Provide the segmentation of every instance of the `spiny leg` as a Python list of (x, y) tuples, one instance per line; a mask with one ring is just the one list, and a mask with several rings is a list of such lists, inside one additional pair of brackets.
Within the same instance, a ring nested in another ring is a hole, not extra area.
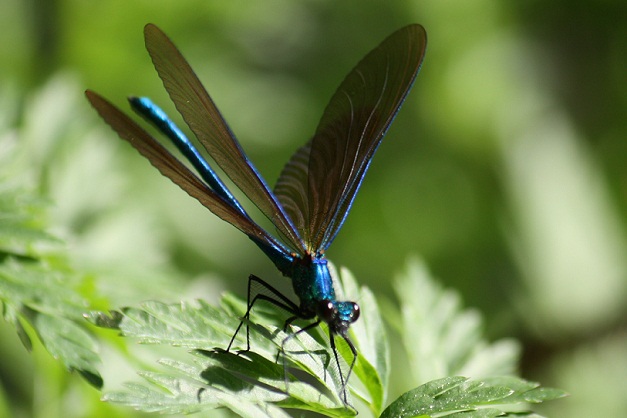
[(334, 339), (334, 334), (330, 332), (330, 345), (334, 354), (336, 361), (337, 366), (339, 371), (341, 384), (341, 391), (343, 395), (344, 399), (344, 403), (352, 407), (353, 406), (348, 403), (346, 389), (347, 391), (347, 385), (351, 374), (357, 359), (358, 353), (354, 345), (351, 340), (346, 336), (342, 336), (348, 345), (353, 355), (353, 359), (349, 367), (349, 369), (345, 379), (344, 379), (341, 368), (339, 358)]
[(317, 326), (321, 323), (321, 320), (318, 320), (300, 329), (295, 333), (288, 335), (283, 341), (279, 352), (277, 355), (277, 361), (279, 356), (282, 352), (283, 356), (284, 382), (285, 382), (286, 390), (287, 391), (289, 379), (288, 378), (287, 356), (285, 354), (285, 346), (288, 341), (303, 332), (306, 332), (311, 329)]
[[(292, 322), (300, 318), (296, 315), (290, 317), (285, 321), (282, 329), (284, 333), (287, 333), (287, 330), (289, 326), (290, 326)], [(278, 363), (279, 357), (282, 351), (280, 348), (278, 351), (277, 349), (277, 354), (276, 356), (275, 363)]]
[[(226, 351), (230, 351), (232, 345), (244, 322), (249, 319), (250, 313), (257, 300), (265, 300), (282, 309), (292, 314), (294, 319), (300, 317), (298, 306), (265, 281), (252, 274), (249, 277), (248, 285), (247, 306), (247, 310), (230, 341)], [(259, 292), (251, 300), (252, 288), (252, 283), (257, 283), (264, 289), (270, 293), (269, 296)], [(247, 322), (246, 326), (247, 346), (246, 351), (250, 351), (250, 337), (249, 326)]]

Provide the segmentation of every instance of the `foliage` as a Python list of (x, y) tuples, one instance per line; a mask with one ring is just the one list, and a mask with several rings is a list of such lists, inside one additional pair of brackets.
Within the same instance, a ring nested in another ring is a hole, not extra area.
[[(328, 416), (348, 416), (356, 414), (352, 402), (366, 405), (373, 416), (413, 416), (426, 411), (447, 412), (471, 411), (486, 405), (541, 401), (561, 396), (560, 391), (542, 390), (515, 378), (468, 382), (466, 378), (446, 378), (426, 384), (404, 394), (385, 409), (390, 367), (389, 348), (383, 322), (373, 294), (368, 288), (358, 286), (350, 273), (343, 269), (338, 290), (359, 300), (363, 311), (361, 319), (352, 329), (352, 336), (360, 354), (349, 385), (353, 400), (346, 406), (340, 397), (342, 389), (339, 373), (345, 373), (352, 353), (339, 338), (336, 345), (344, 361), (339, 372), (326, 340), (326, 332), (304, 333), (284, 344), (287, 334), (279, 327), (268, 325), (276, 322), (278, 313), (262, 308), (254, 311), (250, 321), (252, 350), (240, 354), (224, 351), (246, 308), (244, 302), (228, 294), (223, 297), (220, 309), (202, 301), (176, 303), (146, 302), (136, 308), (130, 307), (107, 314), (97, 311), (86, 313), (90, 302), (79, 294), (85, 279), (74, 273), (59, 253), (63, 245), (45, 230), (44, 216), (46, 205), (34, 197), (34, 193), (4, 181), (1, 191), (0, 236), (3, 257), (0, 266), (0, 294), (5, 320), (13, 324), (27, 349), (33, 344), (26, 328), (33, 330), (51, 355), (71, 370), (76, 370), (90, 383), (100, 388), (103, 382), (98, 370), (100, 359), (94, 337), (82, 320), (83, 315), (96, 326), (117, 330), (128, 340), (146, 344), (178, 347), (177, 357), (159, 359), (160, 370), (137, 370), (145, 383), (126, 383), (126, 389), (106, 393), (104, 400), (125, 405), (144, 411), (177, 414), (225, 407), (242, 416), (287, 417), (284, 408), (309, 410)], [(444, 362), (459, 363), (459, 358), (473, 358), (490, 347), (478, 349), (478, 327), (449, 326), (465, 322), (457, 307), (441, 310), (406, 299), (401, 305), (403, 326), (425, 324), (411, 307), (422, 306), (441, 315), (434, 315), (436, 328), (431, 324), (403, 334), (412, 339), (416, 332), (433, 340), (471, 341), (444, 355)], [(415, 267), (399, 280), (398, 288), (427, 298), (437, 306), (444, 294)], [(241, 331), (235, 344), (245, 348), (245, 333)], [(481, 409), (481, 414), (499, 412), (504, 409)], [(410, 340), (405, 342), (410, 353), (415, 349)], [(46, 247), (57, 248), (57, 254)]]
[[(223, 407), (243, 416), (285, 416), (278, 407), (314, 411), (326, 416), (350, 416), (356, 413), (351, 402), (345, 406), (340, 397), (341, 386), (328, 345), (320, 335), (299, 334), (298, 341), (282, 346), (287, 334), (278, 327), (267, 325), (277, 318), (273, 315), (256, 314), (250, 320), (252, 351), (237, 353), (224, 351), (245, 310), (245, 302), (226, 294), (219, 309), (202, 302), (173, 304), (148, 302), (137, 308), (127, 308), (107, 314), (93, 311), (89, 316), (90, 321), (99, 326), (119, 330), (123, 336), (144, 344), (171, 345), (192, 351), (186, 355), (180, 353), (177, 359), (165, 358), (160, 360), (161, 369), (157, 371), (144, 370), (139, 372), (145, 383), (127, 383), (125, 389), (105, 394), (106, 400), (131, 406), (144, 411), (167, 413), (189, 413)], [(389, 356), (383, 324), (373, 294), (366, 288), (359, 288), (350, 274), (344, 270), (341, 281), (361, 303), (365, 313), (351, 332), (360, 354), (349, 386), (354, 397), (367, 406), (373, 416), (390, 417), (407, 417), (430, 414), (476, 417), (498, 416), (514, 411), (520, 415), (520, 403), (538, 403), (564, 396), (562, 391), (542, 388), (514, 377), (487, 377), (474, 380), (458, 377), (440, 378), (407, 392), (391, 403), (384, 412)], [(493, 346), (480, 347), (477, 343), (464, 345), (462, 350), (451, 350), (446, 361), (452, 364), (459, 361), (459, 356), (466, 358), (484, 358), (495, 351)], [(441, 326), (442, 334), (448, 338), (475, 341), (481, 339), (476, 335), (469, 335), (463, 327)], [(464, 314), (452, 308), (444, 318), (445, 323), (459, 323)], [(430, 281), (422, 286), (437, 297), (437, 286)], [(241, 349), (247, 344), (241, 332), (237, 340)], [(350, 350), (339, 349), (345, 360), (350, 359)], [(404, 278), (405, 283), (422, 279), (409, 275)], [(277, 356), (283, 346), (286, 355)], [(416, 324), (417, 318), (405, 318)], [(287, 363), (288, 375), (283, 373)], [(485, 368), (493, 367), (486, 361)], [(479, 332), (474, 327), (471, 333)]]
[[(8, 180), (6, 171), (0, 174), (0, 301), (4, 319), (14, 326), (22, 342), (27, 349), (33, 347), (28, 329), (33, 330), (51, 355), (61, 361), (67, 369), (77, 371), (89, 382), (98, 388), (102, 387), (102, 379), (97, 369), (99, 360), (96, 341), (87, 331), (82, 315), (90, 304), (79, 292), (78, 288), (83, 282), (69, 268), (62, 256), (57, 255), (53, 250), (60, 242), (42, 228), (45, 209), (45, 203), (32, 192)], [(14, 158), (15, 154), (7, 153), (0, 162), (0, 167), (7, 167), (9, 159)]]

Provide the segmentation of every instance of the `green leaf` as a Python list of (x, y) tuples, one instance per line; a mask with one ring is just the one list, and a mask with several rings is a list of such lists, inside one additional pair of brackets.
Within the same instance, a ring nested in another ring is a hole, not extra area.
[(507, 403), (540, 403), (549, 400), (556, 399), (567, 396), (567, 392), (557, 389), (539, 387), (538, 383), (526, 381), (517, 377), (511, 376), (496, 376), (483, 379), (486, 384), (497, 386), (503, 386), (512, 389), (513, 393), (506, 399)]
[[(563, 391), (552, 389), (539, 390), (538, 384), (529, 382), (513, 377), (498, 377), (477, 381), (470, 380), (462, 377), (448, 377), (427, 383), (402, 395), (383, 412), (380, 418), (398, 418), (422, 416), (429, 417), (437, 416), (462, 417), (485, 417), (508, 416), (510, 411), (515, 411), (518, 404), (532, 399), (536, 402), (555, 399), (566, 395)], [(516, 416), (520, 416), (518, 412), (514, 412)]]
[[(19, 185), (19, 179), (8, 180), (6, 173), (0, 171), (0, 303), (5, 321), (13, 325), (21, 341), (29, 351), (33, 346), (27, 329), (32, 328), (50, 354), (62, 362), (68, 370), (77, 371), (93, 386), (100, 388), (104, 382), (97, 369), (99, 358), (95, 341), (85, 328), (86, 324), (81, 316), (89, 304), (76, 290), (80, 285), (81, 280), (71, 272), (63, 258), (50, 250), (60, 250), (62, 242), (45, 231), (45, 213), (47, 208), (44, 200)], [(1, 160), (11, 160), (12, 154), (0, 155)], [(6, 169), (7, 165), (0, 165), (0, 169)]]
[(131, 383), (125, 384), (127, 390), (105, 394), (103, 400), (129, 406), (142, 411), (174, 414), (191, 413), (209, 409), (213, 409), (222, 407), (230, 409), (242, 416), (282, 418), (289, 417), (281, 408), (267, 403), (255, 403), (232, 392), (216, 389), (211, 387), (203, 388), (202, 383), (189, 379), (153, 373), (142, 373), (142, 377), (153, 385), (149, 386)]
[(3, 179), (0, 173), (0, 255), (29, 258), (33, 259), (38, 257), (37, 249), (54, 244), (61, 244), (59, 240), (44, 230), (44, 221), (45, 201), (10, 183), (7, 179)]
[(37, 334), (44, 346), (52, 356), (58, 359), (70, 370), (76, 370), (91, 384), (99, 388), (104, 383), (97, 369), (100, 361), (95, 341), (85, 327), (82, 315), (87, 303), (68, 286), (72, 281), (71, 277), (34, 262), (23, 263), (10, 257), (0, 267), (0, 301), (4, 306), (4, 318), (15, 326), (18, 334), (27, 349), (31, 348), (31, 341), (22, 323), (28, 323)]
[[(161, 412), (191, 412), (202, 408), (231, 407), (222, 402), (223, 397), (217, 395), (228, 389), (252, 403), (271, 402), (284, 407), (314, 411), (329, 416), (352, 416), (356, 412), (342, 403), (340, 396), (342, 386), (334, 356), (329, 347), (326, 329), (322, 332), (302, 333), (283, 346), (285, 339), (298, 329), (293, 329), (288, 333), (267, 324), (284, 322), (285, 316), (272, 307), (261, 305), (253, 311), (249, 322), (251, 351), (239, 355), (224, 352), (246, 309), (246, 304), (228, 293), (223, 297), (221, 310), (201, 301), (166, 304), (158, 302), (147, 302), (136, 308), (129, 307), (109, 314), (94, 311), (86, 316), (95, 325), (119, 330), (123, 336), (137, 339), (140, 343), (192, 348), (197, 358), (182, 355), (176, 359), (162, 359), (160, 364), (174, 366), (185, 375), (172, 381), (162, 382), (167, 376), (140, 371), (148, 386), (132, 384), (126, 391), (110, 393), (105, 399), (129, 404), (146, 411), (154, 411), (157, 405), (163, 405)], [(349, 294), (361, 303), (362, 316), (352, 329), (351, 338), (359, 350), (359, 356), (349, 383), (350, 390), (366, 403), (377, 416), (385, 401), (385, 390), (389, 366), (388, 345), (383, 326), (383, 322), (371, 292), (364, 288), (359, 289), (348, 271), (342, 270), (342, 280)], [(353, 355), (341, 338), (336, 338), (337, 349), (346, 364), (341, 365), (345, 377)], [(246, 332), (243, 326), (235, 340), (234, 349), (246, 349)], [(160, 391), (154, 391), (152, 386), (168, 387), (167, 398), (159, 402)], [(198, 405), (194, 395), (201, 390), (207, 401), (202, 405)], [(172, 397), (175, 387), (184, 392)], [(276, 356), (283, 347), (286, 355)], [(288, 366), (287, 385), (284, 365)], [(361, 392), (357, 380), (368, 394)]]
[[(246, 309), (246, 302), (226, 293), (219, 309), (201, 301), (175, 303), (147, 302), (138, 307), (128, 307), (108, 314), (93, 312), (86, 317), (97, 326), (119, 330), (122, 336), (135, 339), (142, 344), (179, 347), (159, 361), (160, 370), (139, 370), (144, 383), (129, 383), (124, 390), (107, 393), (105, 399), (112, 402), (126, 404), (142, 411), (168, 413), (189, 413), (219, 408), (227, 408), (243, 416), (281, 416), (280, 408), (308, 410), (327, 416), (354, 416), (356, 410), (343, 404), (340, 395), (342, 387), (334, 356), (329, 349), (327, 332), (323, 327), (286, 339), (300, 329), (295, 325), (285, 333), (281, 328), (286, 316), (272, 306), (262, 305), (252, 311), (250, 320), (245, 323), (236, 337), (232, 352), (224, 352)], [(539, 387), (535, 384), (513, 377), (495, 377), (473, 380), (463, 377), (445, 377), (422, 385), (404, 394), (386, 408), (381, 417), (441, 416), (462, 417), (495, 417), (510, 413), (529, 415), (520, 411), (528, 403), (540, 402), (563, 396), (563, 392)], [(375, 299), (368, 289), (358, 287), (348, 271), (342, 270), (342, 285), (337, 284), (338, 296), (345, 292), (361, 302), (362, 316), (351, 328), (350, 337), (360, 352), (349, 383), (350, 391), (368, 407), (374, 416), (378, 416), (385, 402), (389, 365), (388, 343)], [(472, 327), (465, 326), (464, 315), (456, 304), (444, 304), (443, 314), (436, 315), (446, 341), (456, 341), (455, 330), (465, 330), (460, 335), (469, 336), (480, 349), (445, 350), (443, 355), (454, 353), (450, 360), (451, 364), (465, 364), (460, 358), (472, 362), (480, 353), (493, 353), (492, 347), (481, 341), (475, 320)], [(336, 345), (341, 357), (344, 377), (353, 355), (342, 338), (336, 338)], [(246, 348), (246, 326), (250, 327), (250, 351), (239, 352), (235, 350)], [(401, 305), (406, 318), (418, 308)], [(429, 282), (423, 282), (423, 290), (428, 290)], [(430, 295), (437, 296), (438, 292), (432, 289)]]
[[(160, 364), (168, 369), (164, 372), (140, 371), (144, 384), (135, 383), (127, 385), (125, 390), (108, 393), (104, 398), (112, 402), (127, 404), (143, 411), (169, 413), (189, 413), (201, 410), (223, 407), (236, 411), (242, 408), (259, 416), (264, 413), (277, 415), (275, 408), (268, 408), (270, 404), (318, 412), (330, 416), (352, 416), (355, 412), (343, 404), (339, 396), (341, 385), (339, 378), (330, 365), (334, 358), (328, 347), (305, 332), (285, 343), (285, 356), (276, 357), (287, 335), (280, 328), (268, 325), (268, 320), (257, 313), (249, 322), (251, 351), (238, 354), (224, 351), (240, 321), (239, 316), (225, 309), (218, 309), (202, 301), (173, 304), (150, 302), (142, 304), (140, 308), (126, 308), (110, 315), (94, 312), (87, 316), (92, 323), (119, 330), (123, 336), (137, 339), (140, 343), (180, 347), (186, 350), (172, 352), (177, 357), (161, 359)], [(222, 305), (246, 307), (244, 303), (227, 294)], [(236, 339), (236, 346), (245, 347), (245, 328)], [(288, 366), (287, 385), (284, 364)], [(232, 404), (234, 394), (240, 402)]]
[(453, 291), (444, 289), (431, 278), (425, 266), (417, 260), (409, 262), (406, 272), (397, 278), (395, 286), (400, 304), (400, 313), (390, 306), (390, 323), (400, 333), (408, 358), (406, 373), (411, 373), (414, 382), (418, 384), (448, 376), (458, 375), (476, 377), (514, 374), (517, 369), (520, 347), (518, 343), (510, 339), (489, 343), (482, 338), (483, 320), (479, 313), (471, 309), (463, 309), (459, 295)]
[[(473, 310), (463, 309), (459, 296), (455, 292), (444, 289), (430, 277), (424, 265), (417, 261), (411, 261), (404, 275), (398, 278), (395, 285), (400, 302), (400, 311), (388, 303), (388, 321), (400, 334), (408, 359), (404, 371), (406, 376), (412, 376), (414, 382), (423, 384), (399, 397), (383, 412), (382, 417), (445, 416), (464, 417), (483, 417), (504, 416), (513, 411), (526, 416), (531, 413), (519, 411), (528, 403), (536, 403), (564, 396), (564, 392), (553, 389), (539, 388), (538, 384), (527, 382), (516, 377), (485, 377), (501, 374), (512, 374), (517, 367), (519, 348), (515, 342), (505, 340), (490, 344), (482, 339), (482, 318)], [(449, 377), (456, 374), (472, 376), (473, 381), (466, 377)]]
[(103, 381), (96, 367), (100, 360), (97, 354), (97, 346), (89, 333), (81, 326), (74, 321), (66, 318), (48, 315), (37, 315), (33, 323), (38, 332), (42, 342), (51, 355), (59, 360), (70, 370), (77, 370), (89, 383), (98, 388), (102, 387)]

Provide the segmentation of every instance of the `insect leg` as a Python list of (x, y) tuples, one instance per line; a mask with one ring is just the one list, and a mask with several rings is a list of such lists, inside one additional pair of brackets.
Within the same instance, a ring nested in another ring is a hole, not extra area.
[[(276, 289), (265, 281), (254, 275), (250, 275), (248, 283), (247, 310), (235, 332), (226, 350), (228, 353), (232, 345), (243, 324), (249, 317), (254, 304), (259, 300), (263, 300), (267, 301), (293, 315), (293, 317), (289, 318), (287, 324), (295, 319), (300, 317), (300, 311), (297, 305)], [(258, 291), (251, 300), (251, 297), (253, 293), (253, 283), (258, 283), (261, 287), (262, 291), (266, 291), (270, 294), (264, 294)], [(249, 351), (250, 349), (249, 325), (247, 323), (246, 327), (247, 343), (247, 347), (245, 351)]]

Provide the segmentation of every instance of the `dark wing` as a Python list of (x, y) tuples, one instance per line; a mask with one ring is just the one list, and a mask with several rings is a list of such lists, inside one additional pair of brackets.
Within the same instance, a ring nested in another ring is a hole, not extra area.
[(209, 154), (234, 183), (261, 211), (275, 226), (291, 248), (298, 252), (303, 253), (306, 247), (298, 232), (272, 192), (248, 159), (212, 100), (187, 62), (175, 46), (163, 32), (153, 24), (147, 24), (144, 31), (146, 46), (155, 67), (177, 109), (189, 127)]
[(167, 177), (220, 218), (234, 226), (257, 242), (267, 245), (275, 249), (282, 249), (281, 244), (254, 222), (213, 191), (142, 128), (120, 110), (105, 99), (93, 92), (88, 90), (86, 94), (87, 98), (103, 119), (108, 124), (116, 131), (121, 138), (127, 141), (155, 166), (162, 174)]
[(410, 25), (395, 32), (364, 57), (342, 82), (328, 104), (311, 141), (297, 151), (285, 167), (275, 189), (275, 194), (294, 222), (310, 251), (325, 250), (331, 243), (344, 222), (374, 154), (390, 124), (408, 93), (420, 68), (426, 48), (426, 33), (421, 25)]

